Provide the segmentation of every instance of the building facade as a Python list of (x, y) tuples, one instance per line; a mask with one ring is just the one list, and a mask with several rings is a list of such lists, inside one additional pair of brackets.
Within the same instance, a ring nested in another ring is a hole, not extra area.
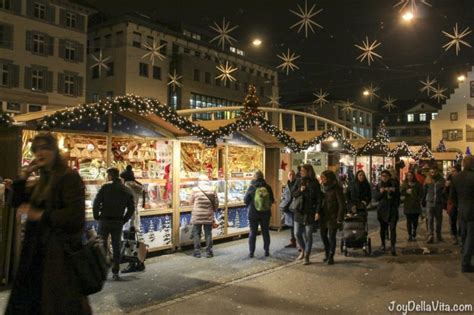
[(44, 0), (0, 0), (0, 96), (1, 106), (4, 111), (16, 114), (39, 111), (47, 109), (56, 109), (85, 102), (85, 77), (86, 71), (85, 50), (87, 31), (88, 16), (92, 11), (88, 8), (63, 0), (52, 1)]
[[(145, 97), (155, 98), (177, 109), (218, 107), (240, 105), (247, 92), (249, 84), (255, 85), (263, 103), (268, 102), (267, 96), (278, 96), (278, 80), (276, 71), (248, 60), (242, 51), (232, 47), (224, 51), (210, 44), (202, 35), (184, 28), (177, 30), (166, 27), (141, 14), (131, 14), (120, 17), (96, 22), (89, 27), (88, 42), (89, 64), (87, 94), (87, 101), (97, 101), (101, 98), (132, 93)], [(216, 77), (222, 73), (215, 67), (227, 64), (238, 69), (232, 74), (237, 80), (224, 82)], [(177, 85), (170, 84), (170, 76), (175, 74), (179, 79)], [(100, 69), (98, 61), (101, 55), (107, 66)], [(203, 114), (197, 118), (206, 119), (208, 114)]]

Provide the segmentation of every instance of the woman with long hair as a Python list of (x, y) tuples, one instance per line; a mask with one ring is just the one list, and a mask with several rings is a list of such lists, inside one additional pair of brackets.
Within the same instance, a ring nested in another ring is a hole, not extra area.
[[(40, 133), (33, 140), (31, 148), (35, 158), (22, 172), (19, 179), (13, 183), (13, 198), (12, 205), (27, 217), (25, 235), (16, 278), (14, 282), (5, 314), (90, 314), (91, 312), (87, 297), (81, 294), (75, 277), (68, 262), (68, 255), (80, 249), (82, 245), (82, 235), (85, 223), (85, 190), (83, 182), (78, 173), (69, 168), (60, 154), (56, 138), (51, 133)], [(33, 172), (39, 172), (39, 178), (30, 190), (27, 186), (27, 181)]]
[(351, 213), (356, 213), (359, 211), (366, 211), (369, 204), (370, 204), (372, 197), (371, 191), (371, 187), (363, 170), (359, 170), (356, 174), (355, 180), (351, 183), (347, 193), (348, 208)]
[(405, 196), (404, 203), (404, 212), (406, 216), (407, 220), (408, 241), (415, 241), (417, 233), (418, 222), (421, 211), (422, 188), (417, 180), (414, 171), (410, 171), (406, 174), (406, 178), (401, 187), (401, 195)]

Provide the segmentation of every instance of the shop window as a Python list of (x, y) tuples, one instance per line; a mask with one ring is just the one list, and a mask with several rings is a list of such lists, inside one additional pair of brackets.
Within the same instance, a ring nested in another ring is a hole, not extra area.
[(148, 77), (148, 64), (143, 63), (139, 63), (139, 75), (144, 77)]
[(420, 113), (419, 116), (419, 121), (421, 122), (425, 122), (427, 120), (427, 116), (426, 113)]
[(198, 81), (199, 83), (200, 79), (200, 70), (196, 69), (194, 69), (194, 73), (193, 75), (194, 81)]
[(463, 139), (463, 130), (461, 129), (451, 129), (449, 130), (444, 130), (442, 131), (443, 139), (447, 141), (458, 141)]
[(76, 14), (75, 14), (71, 12), (67, 12), (66, 15), (66, 26), (68, 27), (75, 28), (77, 23), (77, 19)]
[(8, 86), (9, 82), (9, 68), (8, 64), (1, 64), (0, 71), (0, 85), (3, 86)]
[(456, 112), (452, 112), (454, 113), (450, 113), (450, 121), (457, 121), (458, 119), (458, 113)]
[(474, 119), (474, 106), (473, 106), (469, 104), (467, 104), (467, 118), (470, 119)]
[(414, 114), (407, 114), (407, 122), (414, 122)]
[(8, 112), (17, 113), (21, 113), (21, 105), (20, 103), (12, 102), (7, 102), (6, 107), (6, 111)]
[(161, 80), (161, 68), (157, 66), (153, 66), (153, 79), (157, 80)]
[(107, 77), (113, 76), (114, 74), (114, 62), (111, 62), (107, 63), (107, 65), (108, 68), (106, 74)]
[(132, 44), (134, 47), (141, 48), (141, 33), (135, 32), (133, 32), (133, 40)]
[(34, 5), (34, 17), (40, 19), (44, 20), (45, 19), (46, 7), (45, 5), (41, 3), (35, 2)]

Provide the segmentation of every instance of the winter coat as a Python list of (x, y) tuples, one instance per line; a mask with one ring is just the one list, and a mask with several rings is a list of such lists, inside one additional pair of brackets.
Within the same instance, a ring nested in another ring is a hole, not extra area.
[(293, 200), (291, 191), (296, 182), (296, 179), (292, 182), (288, 181), (286, 186), (283, 192), (280, 204), (279, 206), (281, 211), (283, 212), (284, 220), (284, 224), (287, 226), (292, 226), (294, 225), (293, 214), (289, 209), (289, 207), (292, 201)]
[[(377, 213), (378, 219), (385, 222), (389, 222), (394, 217), (397, 221), (399, 217), (398, 209), (400, 202), (400, 190), (398, 181), (391, 179), (386, 182), (382, 182), (378, 184), (375, 193), (375, 198), (378, 202)], [(385, 191), (383, 193), (379, 193), (381, 188), (393, 188), (396, 190), (389, 193)]]
[(85, 187), (78, 173), (68, 168), (51, 175), (49, 181), (51, 188), (48, 193), (43, 193), (41, 204), (34, 202), (26, 187), (26, 181), (22, 180), (14, 182), (13, 206), (16, 207), (25, 202), (44, 211), (40, 221), (27, 221), (22, 250), (16, 278), (14, 282), (6, 312), (6, 314), (90, 314), (91, 312), (87, 297), (81, 294), (68, 259), (68, 253), (79, 250), (82, 245), (82, 236), (85, 224)]
[(320, 217), (319, 220), (320, 227), (324, 227), (334, 229), (338, 228), (338, 223), (343, 221), (346, 206), (342, 187), (338, 184), (334, 184), (327, 186), (323, 186), (323, 203), (318, 212)]
[[(422, 210), (421, 205), (422, 193), (422, 189), (420, 184), (416, 181), (409, 183), (406, 181), (402, 184), (401, 191), (401, 195), (405, 196), (404, 203), (404, 214), (420, 214)], [(411, 189), (411, 194), (407, 193), (408, 189)]]
[(132, 191), (127, 187), (118, 179), (104, 184), (99, 190), (94, 200), (93, 207), (93, 215), (95, 220), (114, 221), (119, 221), (123, 223), (128, 222), (135, 211), (135, 204)]
[(214, 212), (219, 208), (219, 203), (218, 196), (216, 191), (213, 187), (205, 185), (207, 186), (197, 187), (193, 188), (191, 197), (191, 201), (193, 205), (191, 216), (191, 224), (212, 224), (214, 220)]
[(271, 217), (271, 211), (257, 211), (255, 207), (255, 197), (256, 189), (260, 187), (265, 186), (270, 194), (270, 200), (272, 204), (275, 202), (273, 192), (270, 186), (263, 180), (252, 180), (252, 181), (244, 197), (244, 202), (248, 209), (248, 216), (249, 220), (255, 220), (263, 216)]
[(351, 210), (354, 205), (358, 209), (365, 209), (362, 203), (363, 200), (367, 206), (371, 202), (372, 196), (370, 184), (367, 181), (361, 182), (358, 180), (354, 180), (356, 181), (352, 182), (347, 192), (348, 209)]
[(432, 178), (432, 182), (425, 182), (423, 196), (423, 200), (428, 208), (438, 207), (439, 208), (443, 208), (445, 204), (445, 180), (441, 175), (436, 178)]
[[(321, 203), (321, 188), (319, 183), (317, 180), (307, 177), (303, 177), (305, 178), (298, 179), (293, 188), (292, 194), (293, 198), (298, 198), (296, 197), (302, 196), (303, 200), (301, 209), (294, 211), (294, 222), (307, 225), (314, 224), (315, 214), (319, 210)], [(302, 193), (301, 188), (303, 185), (307, 187)]]
[(450, 195), (450, 199), (458, 210), (458, 216), (461, 221), (468, 222), (474, 222), (474, 170), (464, 170), (454, 177), (451, 183)]

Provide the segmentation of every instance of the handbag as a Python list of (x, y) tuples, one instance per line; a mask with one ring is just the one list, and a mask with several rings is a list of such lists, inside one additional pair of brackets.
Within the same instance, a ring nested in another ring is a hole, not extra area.
[(214, 203), (211, 199), (199, 186), (196, 187), (204, 194), (211, 204), (211, 206), (213, 210), (214, 213), (217, 209), (215, 207), (215, 201), (214, 199)]
[(292, 213), (301, 212), (303, 205), (303, 196), (302, 194), (298, 196), (293, 198), (290, 204), (289, 209)]

